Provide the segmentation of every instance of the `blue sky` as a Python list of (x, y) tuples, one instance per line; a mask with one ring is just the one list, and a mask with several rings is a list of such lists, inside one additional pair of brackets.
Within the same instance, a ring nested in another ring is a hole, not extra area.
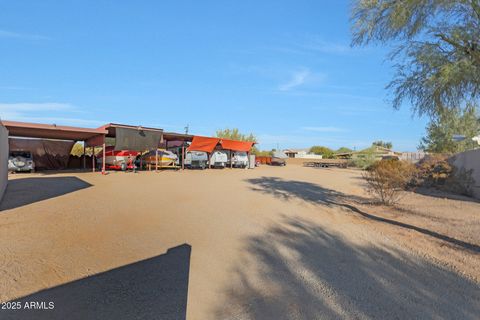
[(259, 139), (261, 148), (302, 148), (314, 145), (324, 145), (334, 148), (342, 146), (360, 149), (379, 139), (392, 141), (397, 150), (414, 150), (424, 132), (426, 119), (412, 118), (409, 105), (396, 112), (388, 103), (389, 95), (384, 88), (392, 76), (391, 63), (385, 60), (388, 48), (377, 46), (358, 48), (350, 48), (349, 1), (192, 1), (0, 1), (0, 115), (2, 119), (94, 127), (110, 122), (159, 127), (169, 131), (182, 131), (188, 123), (191, 134), (212, 135), (217, 129), (236, 127), (246, 133), (253, 132)]

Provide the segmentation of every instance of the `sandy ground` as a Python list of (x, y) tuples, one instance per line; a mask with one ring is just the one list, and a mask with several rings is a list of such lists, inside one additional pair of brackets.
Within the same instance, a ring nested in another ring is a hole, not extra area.
[(152, 173), (112, 173), (106, 176), (95, 173), (70, 173), (13, 175), (0, 209), (0, 300), (19, 302), (22, 307), (32, 301), (55, 302), (54, 310), (0, 310), (0, 318), (25, 318), (32, 315), (45, 319), (126, 318), (187, 319), (387, 319), (476, 319), (480, 313), (480, 202), (408, 193), (397, 208), (373, 206), (363, 190), (359, 172), (354, 170), (307, 168), (291, 165), (284, 167), (261, 167), (254, 170), (235, 169)]

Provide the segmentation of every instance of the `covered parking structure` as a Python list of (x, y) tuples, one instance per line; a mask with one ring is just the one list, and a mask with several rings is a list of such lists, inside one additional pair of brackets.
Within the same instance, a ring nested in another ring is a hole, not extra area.
[[(101, 128), (96, 129), (67, 126), (61, 126), (54, 124), (43, 124), (12, 121), (2, 121), (3, 124), (7, 129), (9, 133), (9, 138), (14, 139), (16, 138), (31, 139), (17, 142), (21, 148), (39, 148), (38, 139), (42, 139), (53, 140), (49, 142), (49, 147), (55, 146), (55, 141), (57, 141), (59, 146), (61, 141), (70, 141), (74, 143), (78, 141), (84, 141), (84, 158), (83, 165), (86, 169), (85, 158), (85, 146), (91, 146), (91, 142), (97, 142), (101, 145), (104, 145), (105, 140), (106, 130)], [(46, 146), (39, 146), (44, 148), (45, 154), (48, 154), (49, 150)]]
[[(212, 137), (194, 136), (191, 144), (186, 151), (200, 151), (207, 152), (209, 160), (209, 167), (210, 165), (210, 160), (212, 152), (218, 147), (224, 150), (228, 150), (230, 159), (232, 159), (232, 152), (246, 152), (249, 158), (250, 152), (255, 142), (249, 141), (241, 141), (226, 139), (224, 138)], [(233, 162), (234, 161), (230, 160), (230, 167), (233, 168)]]
[[(86, 168), (85, 157), (85, 147), (101, 147), (103, 155), (102, 160), (102, 173), (105, 173), (106, 167), (105, 163), (107, 142), (113, 141), (114, 150), (132, 150), (141, 152), (148, 150), (156, 149), (159, 147), (167, 149), (173, 147), (181, 147), (182, 170), (185, 168), (184, 162), (187, 151), (202, 151), (207, 152), (210, 158), (212, 152), (217, 148), (229, 151), (231, 159), (232, 152), (247, 152), (248, 155), (255, 142), (243, 141), (238, 141), (222, 138), (198, 136), (172, 132), (164, 132), (163, 129), (150, 127), (136, 126), (114, 123), (109, 123), (97, 128), (85, 128), (69, 126), (61, 126), (54, 124), (45, 124), (11, 121), (2, 121), (9, 133), (9, 138), (22, 138), (31, 140), (40, 139), (59, 141), (84, 142), (83, 163), (84, 170)], [(95, 171), (95, 157), (92, 155), (92, 170)]]
[(163, 132), (163, 141), (162, 145), (167, 151), (169, 147), (181, 147), (181, 170), (185, 169), (185, 161), (186, 149), (188, 145), (188, 143), (192, 142), (194, 137), (193, 135), (185, 134), (170, 132)]

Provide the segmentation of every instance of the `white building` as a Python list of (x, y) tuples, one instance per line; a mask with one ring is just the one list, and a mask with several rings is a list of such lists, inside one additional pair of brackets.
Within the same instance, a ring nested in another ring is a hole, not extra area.
[(313, 153), (308, 152), (308, 149), (286, 149), (282, 151), (290, 158), (309, 159), (322, 159), (322, 155), (318, 155)]

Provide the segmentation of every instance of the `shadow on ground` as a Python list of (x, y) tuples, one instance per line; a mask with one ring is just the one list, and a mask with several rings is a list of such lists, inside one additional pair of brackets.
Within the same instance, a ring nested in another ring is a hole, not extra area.
[(0, 211), (19, 207), (40, 201), (56, 197), (87, 188), (92, 186), (92, 185), (76, 177), (70, 176), (65, 177), (30, 177), (14, 179), (8, 181), (6, 192), (0, 204)]
[(231, 284), (225, 291), (216, 313), (216, 319), (400, 319), (477, 319), (480, 313), (479, 286), (450, 271), (440, 268), (421, 258), (416, 258), (392, 248), (365, 247), (348, 241), (336, 234), (328, 232), (321, 227), (309, 221), (284, 217), (283, 222), (273, 226), (262, 235), (248, 238), (245, 249), (248, 255), (233, 272)]
[(181, 320), (186, 319), (186, 314), (190, 261), (191, 245), (185, 244), (171, 249), (165, 254), (124, 266), (56, 287), (41, 291), (14, 301), (21, 301), (22, 308), (26, 302), (44, 302), (48, 306), (49, 302), (54, 302), (54, 310), (0, 310), (0, 319), (109, 319), (150, 319)]
[(426, 196), (438, 198), (462, 201), (467, 201), (476, 203), (480, 203), (480, 200), (464, 195), (456, 194), (441, 190), (440, 190), (433, 188), (418, 188), (414, 190), (414, 192), (425, 196)]
[(387, 224), (398, 227), (416, 231), (425, 235), (444, 241), (457, 247), (475, 253), (480, 253), (480, 246), (447, 236), (431, 230), (390, 219), (377, 216), (366, 212), (358, 208), (354, 203), (366, 202), (366, 199), (345, 194), (341, 192), (322, 187), (316, 184), (308, 182), (291, 180), (286, 180), (275, 177), (261, 177), (263, 178), (248, 179), (246, 181), (253, 185), (252, 190), (272, 195), (283, 200), (299, 199), (316, 204), (320, 204), (332, 207), (340, 207), (356, 213), (367, 219)]

